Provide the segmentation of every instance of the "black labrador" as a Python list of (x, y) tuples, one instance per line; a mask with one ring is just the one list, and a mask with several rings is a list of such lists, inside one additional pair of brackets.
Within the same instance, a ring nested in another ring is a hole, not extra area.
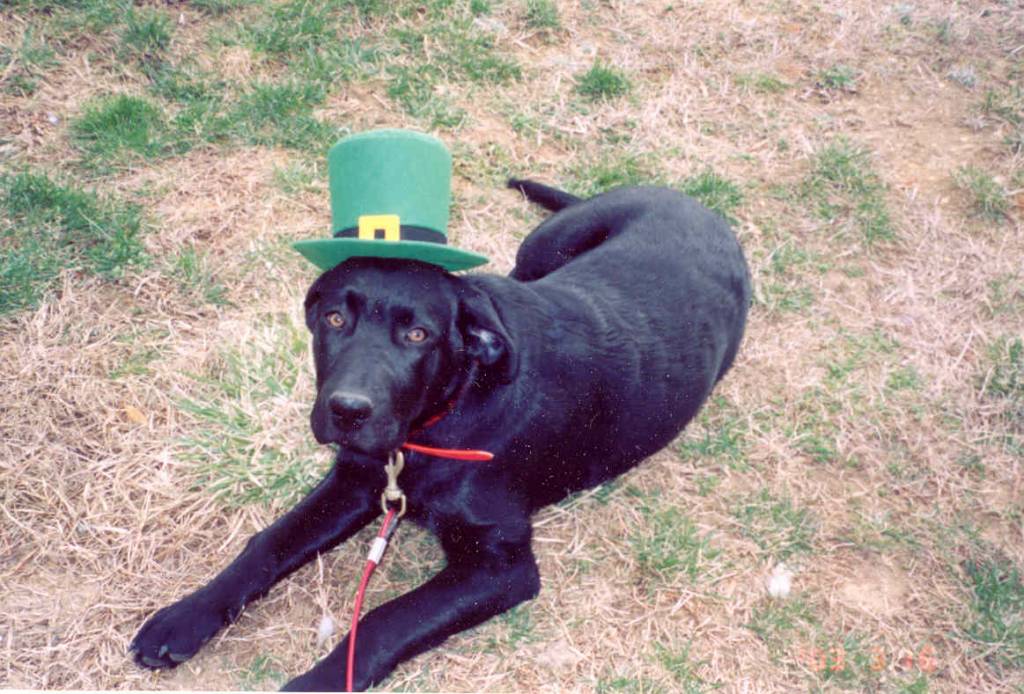
[[(187, 659), (253, 600), (265, 595), (276, 582), (380, 516), (385, 459), (408, 439), (439, 447), (493, 451), (493, 462), (463, 462), (409, 453), (399, 482), (408, 499), (408, 518), (437, 535), (448, 565), (423, 585), (367, 613), (360, 623), (354, 683), (359, 690), (382, 681), (399, 663), (538, 594), (540, 581), (531, 545), (531, 514), (540, 508), (619, 475), (671, 442), (692, 418), (734, 360), (743, 332), (752, 288), (741, 249), (725, 221), (682, 193), (655, 187), (620, 188), (585, 201), (535, 182), (512, 180), (510, 186), (555, 212), (522, 243), (511, 276), (450, 274), (435, 266), (407, 260), (351, 259), (318, 277), (305, 298), (306, 318), (312, 334), (318, 392), (310, 420), (317, 441), (340, 446), (335, 465), (313, 491), (289, 513), (251, 538), (242, 553), (207, 585), (149, 618), (130, 646), (137, 664), (151, 668), (171, 667)], [(347, 637), (323, 660), (284, 687), (288, 690), (339, 690), (345, 685)], [(423, 422), (446, 411), (439, 423), (420, 431)]]

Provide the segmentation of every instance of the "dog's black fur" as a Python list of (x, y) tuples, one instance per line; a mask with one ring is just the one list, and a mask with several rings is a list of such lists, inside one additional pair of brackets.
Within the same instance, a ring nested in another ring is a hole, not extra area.
[[(402, 260), (352, 259), (323, 274), (307, 292), (306, 315), (313, 338), (318, 393), (310, 421), (318, 441), (340, 444), (337, 461), (324, 480), (297, 507), (250, 540), (242, 553), (208, 585), (153, 615), (130, 646), (138, 664), (156, 669), (186, 660), (248, 604), (318, 553), (331, 549), (379, 516), (385, 457), (407, 439), (440, 447), (485, 449), (495, 454), (493, 462), (459, 462), (409, 453), (399, 482), (408, 498), (408, 518), (437, 534), (448, 565), (422, 586), (365, 614), (360, 625), (354, 684), (361, 689), (381, 681), (401, 662), (534, 596), (541, 586), (531, 546), (531, 512), (616, 476), (669, 443), (692, 418), (734, 360), (744, 328), (751, 289), (742, 250), (725, 222), (690, 198), (664, 188), (622, 188), (585, 201), (535, 182), (509, 181), (531, 199), (559, 212), (544, 222), (522, 243), (511, 278), (482, 274), (454, 276), (432, 265)], [(290, 690), (337, 690), (344, 686), (347, 637), (323, 661), (285, 686)], [(418, 426), (455, 399), (453, 410), (437, 424), (417, 434)]]

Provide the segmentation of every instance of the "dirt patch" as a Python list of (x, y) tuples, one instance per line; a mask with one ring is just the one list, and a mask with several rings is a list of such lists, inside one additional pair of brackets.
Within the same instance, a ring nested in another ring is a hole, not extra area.
[(863, 561), (848, 567), (848, 577), (837, 586), (836, 598), (845, 604), (878, 618), (890, 618), (897, 615), (906, 608), (906, 599), (910, 589), (909, 577), (901, 571), (880, 563), (877, 557), (871, 558), (865, 557)]

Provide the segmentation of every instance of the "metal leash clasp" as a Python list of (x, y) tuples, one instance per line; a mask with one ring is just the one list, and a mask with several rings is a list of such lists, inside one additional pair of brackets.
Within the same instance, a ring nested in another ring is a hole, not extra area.
[(388, 463), (384, 466), (387, 477), (387, 485), (382, 493), (381, 500), (382, 509), (385, 514), (390, 510), (392, 503), (398, 502), (397, 519), (405, 515), (407, 503), (405, 495), (397, 484), (397, 480), (404, 466), (404, 454), (399, 450), (390, 453)]

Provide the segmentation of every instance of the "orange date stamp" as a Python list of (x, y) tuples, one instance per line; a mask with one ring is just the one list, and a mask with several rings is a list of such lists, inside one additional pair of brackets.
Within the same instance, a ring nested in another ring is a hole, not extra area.
[[(867, 658), (866, 667), (874, 672), (881, 672), (890, 668), (905, 672), (915, 669), (925, 674), (934, 673), (938, 668), (938, 659), (935, 647), (928, 643), (915, 650), (905, 649), (895, 653), (893, 657), (885, 647), (878, 645), (869, 647), (866, 652)], [(851, 667), (851, 658), (843, 644), (832, 644), (823, 646), (809, 645), (800, 647), (796, 654), (796, 661), (813, 673), (841, 673)]]

